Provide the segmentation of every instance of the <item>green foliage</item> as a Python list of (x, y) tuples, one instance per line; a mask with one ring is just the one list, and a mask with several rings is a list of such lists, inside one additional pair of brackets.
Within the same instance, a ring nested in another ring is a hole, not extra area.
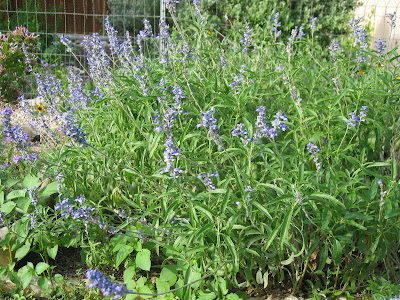
[[(59, 246), (81, 246), (83, 260), (89, 268), (97, 268), (111, 275), (122, 274), (126, 287), (144, 298), (152, 298), (156, 292), (168, 299), (234, 299), (243, 298), (238, 290), (247, 288), (257, 293), (289, 283), (294, 294), (308, 288), (316, 299), (344, 295), (349, 296), (368, 280), (372, 290), (381, 293), (373, 284), (383, 267), (382, 277), (390, 283), (399, 280), (396, 267), (399, 263), (400, 188), (398, 171), (399, 117), (398, 72), (396, 48), (381, 56), (374, 50), (363, 49), (368, 60), (362, 64), (355, 61), (355, 53), (361, 50), (359, 45), (340, 52), (338, 46), (328, 54), (316, 40), (313, 31), (305, 29), (305, 37), (293, 37), (288, 43), (285, 37), (276, 37), (270, 30), (272, 19), (259, 30), (233, 28), (224, 35), (210, 29), (215, 25), (205, 20), (175, 27), (165, 45), (163, 57), (146, 57), (145, 46), (155, 40), (144, 40), (135, 54), (109, 51), (113, 67), (97, 52), (100, 68), (90, 67), (91, 85), (84, 87), (71, 77), (67, 87), (44, 95), (44, 105), (58, 116), (62, 136), (55, 130), (47, 132), (57, 144), (44, 161), (48, 161), (45, 173), (64, 174), (57, 182), (59, 197), (56, 211), (45, 217), (55, 220), (51, 232), (39, 237), (36, 229), (28, 229), (29, 219), (25, 216), (13, 228), (18, 235), (36, 238), (17, 239), (17, 259), (24, 257), (34, 246), (47, 257), (56, 257)], [(26, 213), (33, 207), (26, 198), (27, 191), (17, 186), (4, 194), (1, 209), (8, 217), (17, 212)], [(32, 275), (50, 270), (48, 260), (39, 265), (27, 265), (16, 278), (22, 287)], [(22, 183), (23, 187), (38, 186), (38, 177), (29, 176)], [(98, 96), (86, 102), (94, 86)], [(8, 189), (20, 182), (13, 180), (3, 186)], [(78, 214), (78, 207), (86, 209), (87, 214)], [(133, 299), (137, 296), (131, 293), (126, 299)], [(11, 234), (5, 245), (11, 244)]]
[(27, 83), (27, 76), (30, 72), (28, 65), (26, 61), (22, 46), (24, 44), (28, 53), (32, 65), (34, 62), (32, 53), (34, 53), (36, 46), (37, 38), (34, 34), (29, 32), (25, 27), (17, 27), (15, 30), (9, 33), (5, 34), (0, 33), (0, 45), (1, 49), (0, 56), (0, 99), (5, 102), (16, 103), (18, 98), (22, 93), (22, 89)]
[[(60, 26), (60, 21), (63, 20), (55, 15), (55, 22), (49, 22), (49, 19), (44, 12), (41, 1), (33, 0), (24, 0), (22, 6), (18, 6), (17, 2), (10, 0), (4, 0), (3, 7), (2, 9), (14, 10), (16, 11), (6, 13), (4, 12), (0, 12), (0, 32), (7, 32), (13, 30), (14, 27), (25, 26), (28, 31), (37, 33), (40, 32), (56, 32), (56, 28)], [(37, 39), (37, 45), (38, 52), (43, 52), (46, 48), (50, 46), (54, 39), (51, 35), (39, 35)], [(62, 4), (57, 8), (53, 3), (46, 3), (46, 13), (55, 12), (61, 8)]]
[[(286, 38), (290, 36), (291, 30), (296, 26), (303, 26), (306, 30), (310, 30), (311, 26), (310, 19), (317, 17), (316, 27), (318, 31), (318, 35), (314, 39), (326, 47), (330, 41), (329, 36), (348, 33), (348, 22), (353, 16), (354, 10), (357, 4), (356, 0), (337, 1), (333, 0), (307, 0), (303, 1), (291, 0), (282, 1), (268, 0), (255, 1), (233, 0), (207, 0), (201, 2), (204, 9), (213, 19), (213, 21), (218, 23), (220, 28), (224, 31), (227, 26), (230, 26), (231, 22), (242, 24), (237, 27), (243, 26), (248, 21), (254, 29), (263, 28), (265, 23), (270, 21), (275, 13), (279, 13), (279, 21), (281, 24), (282, 35)], [(184, 18), (189, 14), (185, 10), (178, 13), (179, 17)]]
[[(134, 35), (138, 34), (143, 28), (143, 23), (141, 18), (147, 18), (156, 27), (158, 22), (159, 21), (155, 22), (155, 16), (158, 16), (160, 13), (160, 2), (152, 0), (139, 1), (123, 0), (108, 0), (107, 5), (110, 11), (110, 21), (115, 29), (117, 29), (120, 33), (124, 33), (127, 31)], [(134, 16), (136, 16), (143, 16), (140, 18)]]

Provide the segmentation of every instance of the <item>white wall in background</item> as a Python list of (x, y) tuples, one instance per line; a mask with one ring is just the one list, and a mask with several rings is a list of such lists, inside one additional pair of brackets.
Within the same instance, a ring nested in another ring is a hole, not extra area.
[[(396, 45), (400, 45), (400, 0), (362, 0), (361, 3), (362, 3), (355, 11), (355, 18), (365, 16), (365, 24), (369, 22), (373, 29), (371, 44), (371, 48), (375, 50), (375, 41), (379, 38), (383, 38), (387, 41), (387, 45), (389, 50), (396, 46)], [(391, 31), (391, 27), (388, 22), (388, 18), (384, 18), (385, 14), (397, 12), (396, 27), (392, 29), (392, 34)], [(390, 42), (388, 41), (390, 36)], [(398, 51), (400, 54), (400, 49)]]

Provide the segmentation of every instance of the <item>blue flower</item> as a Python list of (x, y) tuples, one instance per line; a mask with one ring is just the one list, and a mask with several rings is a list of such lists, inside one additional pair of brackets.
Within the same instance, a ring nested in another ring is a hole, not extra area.
[(106, 16), (104, 26), (105, 29), (109, 40), (111, 50), (111, 54), (118, 54), (119, 56), (121, 49), (120, 44), (117, 36), (118, 32), (111, 24), (109, 18), (109, 16)]
[(240, 136), (241, 139), (244, 145), (247, 146), (249, 142), (255, 141), (258, 139), (256, 138), (249, 138), (249, 134), (247, 130), (245, 129), (245, 125), (242, 123), (241, 123), (237, 125), (237, 127), (232, 129), (232, 136)]
[(281, 23), (279, 23), (279, 18), (280, 12), (277, 12), (273, 17), (273, 22), (274, 20), (273, 26), (271, 30), (271, 32), (275, 32), (275, 39), (281, 35), (282, 31), (277, 29), (279, 28), (277, 27), (281, 26)]
[(365, 121), (367, 116), (367, 112), (368, 106), (362, 106), (361, 111), (360, 109), (360, 113), (357, 117), (357, 110), (356, 110), (348, 114), (352, 117), (347, 120), (347, 124), (348, 128), (352, 128), (351, 127), (355, 128), (357, 125), (357, 123), (360, 123)]
[(73, 201), (79, 204), (79, 207), (77, 208), (72, 204), (68, 198), (65, 198), (55, 206), (55, 210), (62, 210), (61, 217), (67, 216), (68, 215), (75, 219), (81, 220), (85, 222), (85, 223), (90, 222), (94, 219), (94, 217), (92, 213), (95, 209), (95, 208), (88, 206), (83, 205), (83, 203), (84, 199), (82, 195), (78, 197)]
[(160, 174), (167, 172), (171, 173), (170, 174), (171, 178), (178, 178), (180, 174), (184, 172), (182, 169), (173, 167), (173, 164), (177, 157), (181, 156), (181, 152), (174, 143), (174, 138), (172, 132), (173, 122), (182, 112), (182, 111), (179, 105), (178, 109), (176, 106), (171, 106), (166, 112), (164, 116), (162, 122), (159, 112), (155, 110), (155, 114), (153, 118), (153, 124), (158, 126), (153, 130), (157, 132), (165, 131), (166, 138), (166, 142), (164, 144), (165, 148), (164, 153), (164, 160), (166, 164), (165, 168), (161, 169)]
[(165, 6), (168, 10), (171, 13), (169, 14), (174, 14), (176, 11), (176, 4), (179, 3), (179, 0), (166, 0), (165, 2)]
[(283, 131), (287, 131), (286, 130), (289, 126), (284, 123), (284, 122), (288, 122), (288, 120), (287, 116), (280, 111), (278, 111), (274, 117), (275, 118), (273, 122), (271, 123), (274, 128), (278, 130), (279, 129)]
[(212, 181), (212, 177), (216, 177), (220, 175), (215, 172), (212, 174), (208, 174), (210, 173), (204, 174), (202, 173), (197, 176), (198, 179), (202, 179), (203, 177), (203, 184), (207, 186), (209, 190), (215, 190), (216, 188)]
[(336, 56), (341, 54), (341, 52), (342, 48), (340, 47), (339, 43), (336, 39), (332, 39), (329, 47), (328, 48), (330, 51), (330, 55), (333, 60), (336, 61)]
[(38, 189), (36, 188), (38, 187), (35, 187), (31, 188), (26, 188), (26, 191), (28, 191), (28, 194), (31, 200), (31, 202), (35, 207), (37, 204), (37, 197), (36, 193)]
[(219, 127), (220, 126), (216, 125), (217, 119), (213, 117), (213, 116), (215, 112), (215, 108), (211, 108), (210, 110), (205, 112), (205, 113), (200, 114), (202, 115), (202, 119), (201, 123), (197, 124), (197, 127), (206, 127), (208, 130), (208, 134), (210, 134), (211, 139), (214, 140), (217, 145), (219, 150), (223, 148), (222, 140), (221, 139), (219, 135)]
[(298, 33), (296, 37), (296, 39), (301, 39), (304, 35), (305, 37), (305, 33), (303, 31), (303, 26), (300, 26)]
[(274, 117), (275, 118), (272, 122), (272, 127), (268, 127), (268, 123), (266, 120), (266, 106), (259, 106), (256, 110), (258, 113), (257, 119), (255, 125), (256, 133), (255, 131), (254, 138), (257, 139), (264, 137), (268, 137), (274, 139), (278, 134), (278, 130), (285, 131), (289, 127), (283, 122), (288, 122), (287, 116), (281, 112), (276, 113)]
[(348, 114), (352, 117), (351, 118), (347, 120), (348, 128), (355, 127), (356, 127), (356, 123), (359, 122), (360, 122), (360, 120), (357, 115), (355, 110), (351, 113)]
[(226, 66), (226, 62), (225, 58), (221, 56), (220, 59), (221, 68), (224, 69)]
[(311, 30), (314, 31), (315, 31), (316, 27), (316, 23), (318, 18), (316, 17), (311, 17), (310, 20), (311, 26)]
[(394, 13), (389, 13), (384, 16), (384, 17), (389, 19), (389, 23), (393, 29), (394, 28), (396, 27), (396, 22), (395, 24), (396, 18), (396, 12), (392, 12)]
[(74, 119), (71, 112), (70, 111), (61, 115), (61, 120), (63, 121), (63, 125), (61, 126), (59, 131), (64, 131), (66, 135), (76, 142), (80, 143), (87, 146), (87, 142), (85, 138), (86, 135), (77, 125), (78, 122)]
[(376, 41), (375, 42), (376, 46), (379, 56), (383, 56), (383, 53), (386, 47), (386, 41), (381, 38), (380, 38)]
[(359, 64), (366, 62), (368, 58), (365, 54), (365, 50), (367, 50), (369, 46), (368, 42), (367, 41), (368, 36), (365, 29), (361, 24), (363, 17), (361, 17), (356, 19), (352, 19), (349, 23), (349, 24), (352, 28), (356, 39), (356, 44), (360, 46), (360, 48), (357, 52), (355, 61)]
[(318, 158), (317, 154), (322, 151), (314, 144), (310, 142), (310, 143), (307, 144), (306, 148), (311, 154), (316, 165), (317, 170), (318, 172), (321, 168), (321, 163), (319, 161), (319, 156)]
[(249, 45), (250, 46), (252, 41), (251, 34), (251, 29), (248, 22), (246, 22), (246, 24), (243, 38), (240, 41), (244, 48), (243, 47), (243, 51), (245, 54), (248, 50)]
[(12, 165), (8, 163), (5, 163), (2, 165), (1, 166), (2, 169), (6, 169)]
[(244, 83), (244, 77), (241, 73), (240, 75), (235, 75), (233, 82), (230, 83), (229, 86), (232, 87), (235, 92), (236, 93), (238, 89), (239, 85), (240, 84)]
[(15, 146), (17, 150), (26, 150), (28, 146), (30, 146), (31, 145), (27, 142), (30, 140), (30, 136), (23, 131), (22, 127), (18, 126), (12, 126), (11, 121), (12, 109), (8, 108), (3, 109), (3, 110), (1, 114), (4, 116), (2, 122), (3, 128), (3, 132), (6, 138), (6, 141), (14, 143)]
[(114, 296), (114, 299), (118, 299), (118, 298), (126, 295), (132, 292), (132, 291), (127, 289), (126, 285), (119, 285), (115, 283), (114, 283), (102, 273), (97, 270), (92, 270), (88, 269), (86, 273), (86, 276), (87, 280), (91, 281), (90, 285), (88, 286), (89, 290), (91, 288), (99, 288), (102, 292), (104, 297)]
[(21, 156), (16, 156), (13, 158), (13, 162), (16, 163), (17, 163), (23, 160), (23, 157)]

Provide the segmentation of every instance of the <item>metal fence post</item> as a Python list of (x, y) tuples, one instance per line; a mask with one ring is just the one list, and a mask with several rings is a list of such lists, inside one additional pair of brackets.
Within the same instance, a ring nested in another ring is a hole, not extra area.
[[(160, 0), (160, 24), (161, 22), (161, 21), (165, 21), (165, 9), (166, 9), (164, 0)], [(164, 53), (164, 43), (162, 38), (160, 38), (159, 45), (160, 56), (161, 58), (163, 51)]]

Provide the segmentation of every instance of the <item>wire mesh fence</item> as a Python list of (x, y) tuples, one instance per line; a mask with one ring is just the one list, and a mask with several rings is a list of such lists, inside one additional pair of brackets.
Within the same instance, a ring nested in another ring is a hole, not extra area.
[[(24, 26), (39, 35), (36, 54), (42, 59), (51, 64), (58, 61), (68, 65), (76, 65), (76, 58), (85, 65), (85, 53), (79, 45), (85, 35), (97, 33), (105, 40), (104, 20), (108, 15), (112, 24), (118, 31), (121, 36), (128, 30), (133, 38), (143, 27), (142, 20), (147, 18), (156, 32), (160, 18), (168, 18), (168, 13), (165, 9), (165, 3), (169, 0), (0, 0), (0, 32), (12, 31), (18, 26)], [(289, 10), (281, 11), (281, 15), (289, 27), (301, 23), (308, 22), (310, 17), (317, 17), (319, 21), (325, 22), (316, 33), (330, 37), (344, 34), (349, 28), (342, 15), (350, 13), (353, 18), (365, 16), (365, 22), (372, 33), (371, 48), (379, 37), (390, 40), (389, 49), (398, 44), (400, 40), (400, 31), (399, 27), (392, 28), (387, 22), (384, 15), (397, 11), (400, 5), (400, 0), (363, 0), (362, 3), (355, 0), (289, 0), (285, 1), (271, 0), (256, 1), (230, 0), (203, 0), (202, 4), (205, 11), (215, 20), (219, 20), (219, 26), (228, 26), (236, 19), (242, 17), (244, 12), (255, 22), (262, 24), (264, 20), (268, 18), (272, 11), (277, 12), (284, 7), (283, 2)], [(58, 41), (61, 34), (67, 34), (76, 46), (75, 58), (65, 51), (65, 47)], [(186, 0), (182, 0), (176, 16), (183, 18), (189, 15), (185, 9)]]
[[(163, 2), (168, 0), (0, 0), (0, 31), (4, 32), (13, 30), (17, 26), (23, 26), (40, 35), (40, 43), (38, 49), (38, 54), (50, 54), (57, 51), (57, 37), (61, 34), (68, 34), (73, 40), (80, 41), (84, 35), (95, 33), (104, 34), (104, 19), (108, 14), (114, 27), (123, 35), (128, 29), (134, 36), (142, 27), (142, 21), (145, 17), (156, 29), (161, 15), (165, 13)], [(290, 7), (298, 11), (297, 19), (301, 20), (308, 15), (317, 16), (320, 20), (329, 18), (330, 22), (335, 22), (335, 14), (341, 13), (337, 7), (343, 7), (343, 11), (351, 9), (355, 16), (365, 16), (373, 30), (373, 41), (379, 37), (388, 37), (390, 27), (386, 23), (384, 19), (385, 14), (395, 12), (400, 7), (400, 0), (366, 0), (357, 3), (353, 0), (331, 1), (307, 0), (290, 1)], [(217, 15), (224, 12), (219, 6), (225, 7), (227, 3), (234, 3), (230, 6), (236, 9), (241, 1), (215, 0), (205, 0), (207, 8), (214, 7), (207, 12)], [(336, 25), (335, 30), (319, 32), (321, 34), (336, 35), (345, 33), (346, 24)], [(400, 38), (400, 34), (397, 29), (392, 37), (393, 45), (397, 44)], [(278, 11), (281, 6), (279, 1), (271, 1)], [(246, 1), (243, 7), (250, 4), (255, 1)], [(236, 16), (226, 16), (231, 18)]]

